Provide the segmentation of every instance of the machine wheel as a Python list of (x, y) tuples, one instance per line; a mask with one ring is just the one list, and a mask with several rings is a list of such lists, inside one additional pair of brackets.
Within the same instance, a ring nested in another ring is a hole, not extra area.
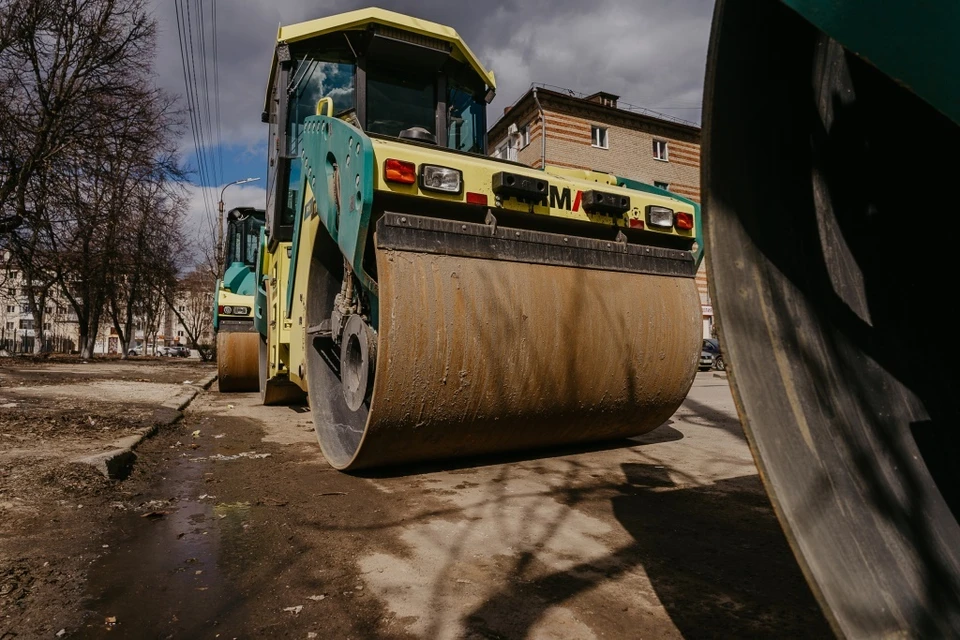
[[(364, 369), (364, 357), (356, 323), (361, 318), (350, 318), (353, 334), (348, 333), (340, 348), (331, 337), (306, 336), (306, 374), (311, 411), (319, 443), (327, 460), (338, 469), (346, 467), (359, 448), (367, 421), (370, 403), (366, 390), (373, 380), (374, 372)], [(342, 259), (339, 249), (325, 233), (318, 234), (310, 271), (305, 325), (315, 326), (331, 318), (336, 296), (340, 291), (343, 275)], [(345, 394), (342, 374), (345, 369), (349, 388)]]
[(358, 411), (366, 400), (372, 386), (374, 372), (373, 367), (376, 339), (372, 331), (363, 319), (353, 314), (348, 320), (344, 329), (341, 345), (341, 386), (344, 400), (351, 411)]
[(951, 247), (960, 226), (955, 195), (942, 187), (956, 182), (956, 161), (943, 162), (942, 151), (960, 148), (958, 126), (793, 12), (785, 3), (723, 0), (717, 3), (705, 85), (703, 168), (707, 268), (725, 356), (732, 360), (731, 386), (756, 463), (791, 545), (833, 629), (841, 637), (955, 637), (960, 635), (960, 464), (960, 413), (955, 397), (960, 377), (945, 349), (955, 316), (949, 279), (957, 264)]

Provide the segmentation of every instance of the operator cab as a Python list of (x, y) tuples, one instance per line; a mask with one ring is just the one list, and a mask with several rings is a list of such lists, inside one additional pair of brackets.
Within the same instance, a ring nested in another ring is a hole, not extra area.
[(494, 75), (483, 67), (453, 29), (378, 9), (366, 9), (281, 28), (262, 119), (270, 124), (267, 218), (268, 241), (289, 241), (292, 237), (294, 213), (298, 208), (301, 177), (300, 142), (305, 118), (315, 115), (319, 99), (332, 98), (334, 116), (346, 120), (369, 135), (390, 137), (475, 154), (486, 154), (486, 105), (494, 97)]
[(264, 225), (265, 212), (251, 207), (232, 208), (227, 215), (227, 227), (224, 267), (228, 272), (233, 265), (255, 268), (259, 246), (260, 232)]

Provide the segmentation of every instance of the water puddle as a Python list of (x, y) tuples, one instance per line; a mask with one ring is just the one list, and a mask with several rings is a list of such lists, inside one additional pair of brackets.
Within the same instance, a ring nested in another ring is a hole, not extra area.
[(204, 481), (204, 472), (211, 471), (209, 462), (183, 462), (168, 469), (166, 477), (155, 486), (144, 510), (124, 513), (116, 522), (111, 547), (91, 571), (87, 591), (92, 597), (85, 605), (91, 613), (86, 625), (74, 638), (213, 637), (222, 621), (240, 599), (223, 575), (218, 563), (224, 534), (242, 531), (250, 507), (248, 503), (223, 504), (204, 492), (212, 487)]

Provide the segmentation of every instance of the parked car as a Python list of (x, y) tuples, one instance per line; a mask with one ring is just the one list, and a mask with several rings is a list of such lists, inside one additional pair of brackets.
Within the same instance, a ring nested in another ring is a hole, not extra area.
[(725, 371), (725, 365), (718, 340), (711, 338), (703, 339), (701, 354), (699, 362), (699, 370), (704, 371), (714, 369), (721, 371)]
[(143, 347), (139, 346), (138, 347), (134, 347), (129, 349), (128, 352), (128, 356), (138, 356), (143, 355)]
[(190, 357), (191, 351), (188, 347), (181, 345), (175, 345), (171, 347), (172, 351), (171, 356), (180, 357)]

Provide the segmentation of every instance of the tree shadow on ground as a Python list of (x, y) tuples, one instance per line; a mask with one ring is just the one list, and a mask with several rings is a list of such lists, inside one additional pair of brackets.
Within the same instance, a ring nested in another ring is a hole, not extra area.
[(644, 572), (674, 625), (685, 638), (805, 637), (826, 638), (832, 634), (800, 572), (757, 476), (734, 477), (705, 487), (675, 488), (667, 469), (647, 464), (629, 463), (621, 465), (626, 479), (611, 502), (616, 519), (630, 535), (633, 541), (601, 558), (536, 577), (514, 575), (466, 619), (467, 637), (525, 637), (549, 608), (628, 573)]

